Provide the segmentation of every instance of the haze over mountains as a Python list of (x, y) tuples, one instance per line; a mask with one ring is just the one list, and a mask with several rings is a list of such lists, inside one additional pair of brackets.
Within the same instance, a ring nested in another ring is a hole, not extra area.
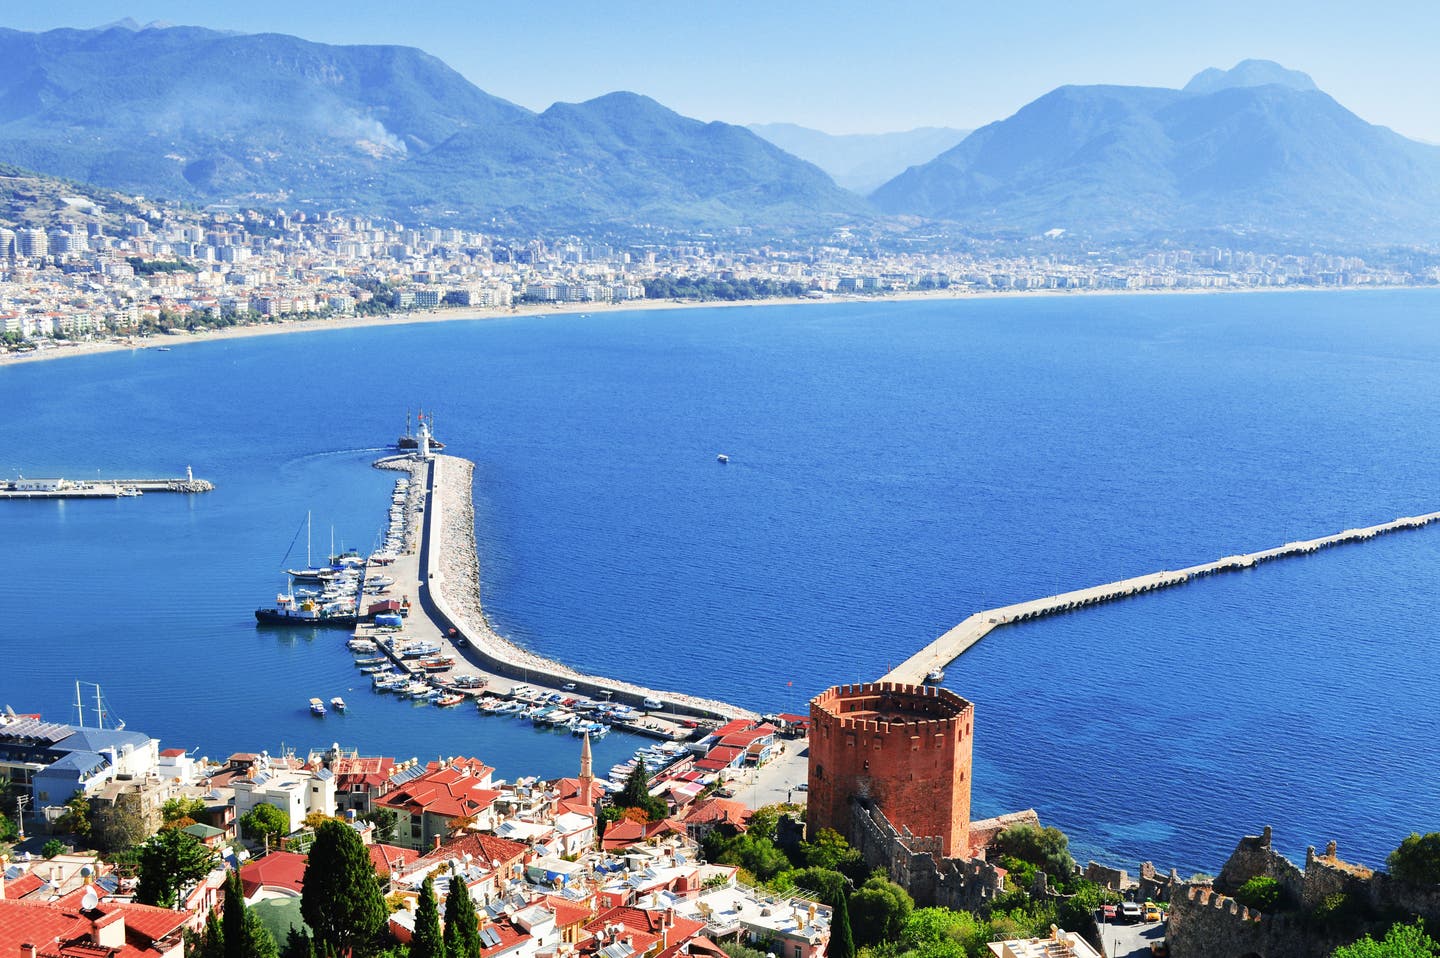
[[(0, 31), (0, 162), (112, 188), (198, 203), (303, 204), (389, 215), (406, 222), (536, 231), (655, 226), (710, 229), (742, 224), (775, 234), (867, 223), (886, 228), (1022, 237), (1058, 228), (1094, 240), (1270, 238), (1351, 246), (1440, 242), (1440, 148), (1416, 142), (1357, 118), (1299, 73), (1262, 60), (1201, 72), (1183, 89), (1106, 86), (1064, 86), (972, 134), (939, 128), (872, 137), (834, 137), (786, 124), (744, 127), (687, 118), (644, 96), (621, 92), (534, 112), (485, 92), (432, 56), (405, 46), (330, 46), (283, 35), (240, 35), (190, 27), (137, 27), (128, 22), (96, 30)], [(896, 173), (866, 198), (836, 184), (862, 186)]]
[(368, 209), (411, 221), (493, 222), (524, 229), (648, 221), (682, 226), (745, 223), (778, 227), (852, 215), (866, 208), (861, 199), (838, 188), (824, 173), (738, 126), (687, 119), (644, 97), (619, 92), (580, 104), (558, 104), (539, 114), (485, 93), (435, 58), (411, 47), (330, 46), (281, 35), (233, 35), (197, 28), (139, 29), (119, 25), (92, 31), (0, 32), (0, 159), (31, 169), (155, 195), (198, 201), (242, 199)]
[(789, 123), (749, 124), (748, 129), (790, 153), (814, 164), (826, 172), (843, 188), (867, 194), (911, 166), (927, 162), (960, 142), (971, 131), (944, 127), (925, 127), (892, 133), (835, 135)]
[(1391, 130), (1366, 123), (1316, 88), (1307, 75), (1261, 61), (1245, 61), (1230, 71), (1204, 70), (1183, 90), (1113, 86), (1065, 86), (1032, 102), (1008, 119), (982, 127), (955, 148), (883, 185), (871, 198), (883, 212), (965, 222), (974, 228), (1034, 232), (1058, 228), (1105, 237), (1220, 233), (1344, 243), (1434, 242), (1440, 238), (1440, 148), (1405, 139)]

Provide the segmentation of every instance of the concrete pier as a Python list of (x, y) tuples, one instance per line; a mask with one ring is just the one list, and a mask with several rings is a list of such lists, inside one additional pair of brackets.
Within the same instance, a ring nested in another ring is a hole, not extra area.
[(1312, 553), (1325, 548), (1369, 539), (1383, 534), (1422, 527), (1440, 520), (1440, 511), (1423, 515), (1401, 518), (1377, 525), (1348, 530), (1321, 538), (1287, 543), (1281, 546), (1248, 554), (1227, 556), (1214, 561), (1173, 571), (1163, 571), (975, 613), (883, 676), (881, 680), (911, 684), (921, 683), (932, 669), (945, 667), (995, 629), (1004, 625), (1057, 614), (1183, 584), (1200, 577), (1247, 569), (1268, 561)]
[(149, 492), (196, 493), (212, 491), (214, 487), (210, 481), (196, 478), (187, 468), (187, 475), (180, 477), (148, 478), (123, 478), (84, 480), (68, 480), (60, 477), (7, 480), (0, 482), (0, 499), (87, 499), (133, 497)]
[[(474, 532), (472, 489), (473, 463), (455, 456), (433, 455), (427, 459), (404, 455), (377, 461), (377, 467), (407, 471), (412, 475), (407, 516), (419, 515), (414, 552), (402, 556), (384, 572), (396, 580), (389, 594), (410, 597), (416, 601), (403, 629), (404, 639), (421, 639), (439, 644), (443, 654), (470, 664), (468, 670), (487, 679), (487, 690), (501, 692), (520, 685), (626, 704), (644, 710), (645, 698), (662, 702), (661, 709), (648, 709), (654, 726), (628, 729), (666, 739), (678, 731), (680, 718), (726, 720), (737, 717), (758, 718), (756, 713), (726, 703), (586, 674), (525, 649), (497, 634), (485, 617), (480, 599), (478, 560)], [(373, 627), (363, 626), (355, 634), (374, 638)]]

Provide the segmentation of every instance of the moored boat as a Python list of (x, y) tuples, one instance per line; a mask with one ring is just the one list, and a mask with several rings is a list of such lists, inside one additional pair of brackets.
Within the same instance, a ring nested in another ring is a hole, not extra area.
[(332, 709), (338, 712), (344, 712), (347, 706), (342, 697), (336, 696), (331, 699), (330, 704)]
[(322, 700), (318, 697), (310, 698), (309, 707), (309, 711), (314, 715), (323, 717), (326, 713), (326, 709)]

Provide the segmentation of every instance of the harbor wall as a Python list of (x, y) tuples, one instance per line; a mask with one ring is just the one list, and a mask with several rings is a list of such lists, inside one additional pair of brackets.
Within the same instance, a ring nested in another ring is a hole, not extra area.
[[(464, 502), (470, 502), (472, 463), (455, 457), (433, 456), (424, 470), (425, 503), (420, 535), (420, 567), (422, 579), (418, 597), (422, 610), (445, 632), (452, 628), (467, 642), (459, 651), (476, 665), (496, 674), (557, 689), (573, 682), (576, 692), (592, 698), (605, 698), (641, 709), (647, 697), (663, 702), (665, 712), (704, 719), (758, 718), (757, 714), (726, 703), (695, 698), (580, 673), (556, 661), (542, 658), (499, 636), (486, 622), (475, 624), (457, 612), (447, 596), (455, 596), (455, 590), (474, 590), (478, 607), (478, 568), (471, 581), (448, 581), (444, 569), (444, 525), (450, 496), (464, 495)], [(465, 533), (473, 546), (473, 521)], [(466, 477), (457, 480), (452, 470), (465, 470)], [(471, 514), (469, 509), (461, 509), (460, 513)]]
[(1440, 511), (1416, 516), (1404, 517), (1369, 527), (1351, 529), (1321, 538), (1287, 543), (1281, 546), (1248, 554), (1227, 556), (1215, 561), (1172, 571), (1158, 572), (975, 613), (887, 673), (881, 680), (902, 683), (920, 683), (931, 669), (949, 664), (995, 629), (1005, 625), (1069, 612), (1187, 583), (1206, 576), (1251, 569), (1264, 562), (1312, 553), (1334, 546), (1364, 541), (1382, 535), (1426, 526), (1440, 520)]

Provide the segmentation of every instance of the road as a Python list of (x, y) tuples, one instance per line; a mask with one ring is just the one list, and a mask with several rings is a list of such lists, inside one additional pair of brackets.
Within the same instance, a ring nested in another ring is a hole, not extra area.
[(1129, 924), (1103, 924), (1099, 925), (1103, 952), (1109, 958), (1148, 958), (1152, 953), (1150, 947), (1151, 943), (1164, 938), (1164, 924), (1160, 922)]
[(758, 770), (748, 769), (730, 780), (736, 799), (753, 809), (788, 801), (804, 805), (807, 792), (798, 787), (808, 780), (808, 743), (803, 739), (783, 739), (779, 742), (785, 751)]

